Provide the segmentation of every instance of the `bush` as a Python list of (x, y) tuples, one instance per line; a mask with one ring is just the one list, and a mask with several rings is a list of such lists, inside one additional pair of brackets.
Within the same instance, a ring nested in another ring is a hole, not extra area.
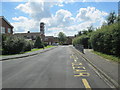
[(13, 36), (9, 36), (9, 38), (5, 38), (7, 39), (3, 42), (2, 46), (3, 52), (1, 53), (6, 54), (17, 54), (21, 52), (21, 51), (25, 51), (23, 49), (25, 45), (26, 41), (22, 38), (20, 38)]
[(3, 36), (2, 41), (2, 54), (4, 55), (17, 54), (18, 54), (25, 51), (30, 51), (32, 47), (32, 43), (28, 41), (23, 38), (18, 37), (14, 36), (10, 36), (9, 34), (9, 36), (3, 35), (2, 38)]
[(30, 50), (34, 47), (33, 46), (32, 42), (28, 41), (27, 41), (24, 48), (24, 51), (32, 51)]
[(49, 45), (45, 42), (43, 43), (46, 48), (47, 46)]
[(106, 54), (120, 56), (120, 44), (119, 46), (120, 38), (120, 29), (119, 31), (120, 25), (119, 27), (118, 23), (113, 24), (108, 26), (105, 26), (98, 30), (91, 36), (90, 41), (91, 39), (92, 48), (96, 51), (98, 51)]
[(40, 37), (38, 36), (36, 39), (35, 44), (34, 42), (34, 47), (37, 48), (44, 48), (44, 44), (42, 42)]
[(83, 36), (76, 37), (73, 41), (73, 46), (78, 45), (83, 45), (85, 47), (83, 48), (88, 48), (89, 47), (88, 43), (89, 45), (89, 37), (86, 35), (81, 35)]

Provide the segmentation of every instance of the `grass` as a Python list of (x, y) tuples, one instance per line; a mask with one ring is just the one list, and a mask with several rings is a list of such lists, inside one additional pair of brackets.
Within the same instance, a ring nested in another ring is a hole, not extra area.
[[(41, 49), (33, 49), (30, 51), (23, 52), (22, 54), (25, 53), (33, 52), (34, 51), (42, 50), (43, 48), (39, 48)], [(44, 48), (44, 49), (53, 47), (55, 46), (48, 46)]]
[(116, 62), (120, 62), (120, 58), (112, 55), (103, 54), (103, 53), (95, 51), (90, 51), (106, 59), (111, 60)]
[[(8, 55), (0, 55), (1, 56), (10, 56), (17, 55), (21, 54), (28, 53), (40, 50), (42, 50), (44, 48), (39, 48), (41, 49), (33, 49), (30, 51), (23, 52), (18, 54)], [(54, 47), (55, 46), (48, 45), (50, 46), (45, 47), (44, 49)]]

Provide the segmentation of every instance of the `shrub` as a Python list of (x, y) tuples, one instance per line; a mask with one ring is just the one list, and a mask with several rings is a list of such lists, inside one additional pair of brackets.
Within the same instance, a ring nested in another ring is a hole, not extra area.
[(13, 36), (9, 36), (9, 38), (5, 38), (7, 39), (3, 42), (2, 46), (2, 50), (3, 48), (2, 54), (17, 54), (21, 52), (21, 51), (25, 51), (23, 49), (25, 45), (26, 42), (25, 39)]
[(120, 29), (119, 31), (120, 25), (119, 27), (118, 23), (114, 23), (114, 24), (107, 26), (102, 27), (102, 28), (97, 30), (91, 37), (90, 40), (91, 40), (92, 48), (96, 51), (98, 51), (106, 54), (120, 56), (120, 44), (119, 46), (120, 38)]
[(49, 45), (45, 42), (43, 43), (46, 48), (47, 46)]
[(85, 47), (83, 48), (88, 48), (89, 47), (88, 43), (89, 45), (89, 37), (86, 35), (81, 35), (83, 36), (76, 37), (73, 41), (73, 46), (78, 45), (83, 45)]
[(18, 54), (25, 51), (30, 51), (33, 46), (32, 42), (28, 41), (23, 38), (15, 36), (7, 35), (9, 36), (5, 35), (2, 35), (3, 39), (2, 37), (2, 54), (7, 55), (14, 54)]
[(44, 44), (42, 42), (40, 37), (38, 36), (36, 39), (35, 44), (34, 42), (34, 47), (37, 48), (44, 48)]
[(32, 42), (28, 41), (27, 41), (24, 47), (24, 51), (32, 51), (30, 50), (34, 47), (33, 46)]

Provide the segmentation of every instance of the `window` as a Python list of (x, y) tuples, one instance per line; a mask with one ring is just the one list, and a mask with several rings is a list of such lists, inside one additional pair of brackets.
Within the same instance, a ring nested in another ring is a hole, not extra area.
[(1, 27), (0, 33), (5, 33), (5, 27)]
[(8, 33), (11, 33), (11, 29), (9, 27), (8, 29)]

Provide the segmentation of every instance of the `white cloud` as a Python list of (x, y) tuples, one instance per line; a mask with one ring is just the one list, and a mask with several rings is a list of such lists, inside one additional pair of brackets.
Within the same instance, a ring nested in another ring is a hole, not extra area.
[[(83, 0), (82, 2), (119, 2), (119, 0)], [(80, 1), (81, 2), (81, 1)]]
[(44, 2), (42, 1), (47, 2), (63, 2), (67, 3), (76, 2), (119, 2), (119, 0), (0, 0), (0, 1), (5, 2), (29, 2), (27, 1), (36, 2)]
[(92, 21), (93, 22), (100, 21), (103, 17), (108, 15), (109, 14), (103, 11), (101, 11), (97, 9), (94, 7), (88, 7), (86, 8), (80, 8), (76, 17), (76, 19), (78, 22), (85, 21)]
[(23, 2), (24, 1), (24, 2), (28, 0), (1, 0), (0, 1), (1, 2)]
[(16, 18), (18, 17), (11, 18), (17, 22), (12, 23), (12, 24), (14, 27), (14, 31), (15, 33), (18, 32), (16, 33), (20, 32), (23, 33), (24, 31), (24, 33), (28, 31), (32, 31), (39, 30), (39, 22), (35, 21), (36, 20), (25, 18), (27, 17), (19, 16), (21, 17)]
[(74, 18), (72, 17), (72, 13), (70, 11), (62, 9), (61, 9), (57, 11), (55, 15), (54, 15), (50, 18), (43, 18), (41, 21), (45, 22), (48, 26), (49, 27), (63, 27), (68, 26), (74, 23)]
[(77, 32), (87, 28), (88, 27), (93, 24), (98, 23), (98, 25), (101, 25), (104, 20), (104, 18), (103, 17), (107, 15), (107, 13), (99, 10), (94, 7), (80, 8), (75, 17), (73, 17), (72, 13), (70, 11), (63, 9), (59, 9), (61, 10), (56, 11), (55, 15), (52, 15), (50, 11), (50, 8), (54, 6), (52, 5), (62, 5), (63, 0), (60, 1), (60, 3), (56, 2), (48, 3), (43, 2), (43, 0), (40, 1), (42, 2), (26, 2), (25, 4), (21, 4), (16, 7), (16, 9), (20, 10), (25, 13), (29, 15), (32, 19), (28, 19), (27, 17), (21, 17), (23, 16), (18, 17), (14, 17), (13, 20), (17, 21), (14, 23), (12, 23), (15, 28), (14, 31), (17, 32), (27, 32), (28, 30), (32, 32), (34, 31), (39, 32), (39, 25), (40, 21), (45, 22), (46, 27), (45, 31), (46, 35), (55, 35), (55, 36), (60, 32), (62, 31), (63, 32), (67, 35), (73, 35), (77, 33)]
[(28, 3), (18, 5), (16, 8), (17, 9), (18, 9), (25, 13), (29, 14), (29, 16), (36, 20), (41, 20), (42, 18), (46, 18), (51, 16), (50, 11), (51, 4), (50, 3), (42, 2), (26, 2)]

